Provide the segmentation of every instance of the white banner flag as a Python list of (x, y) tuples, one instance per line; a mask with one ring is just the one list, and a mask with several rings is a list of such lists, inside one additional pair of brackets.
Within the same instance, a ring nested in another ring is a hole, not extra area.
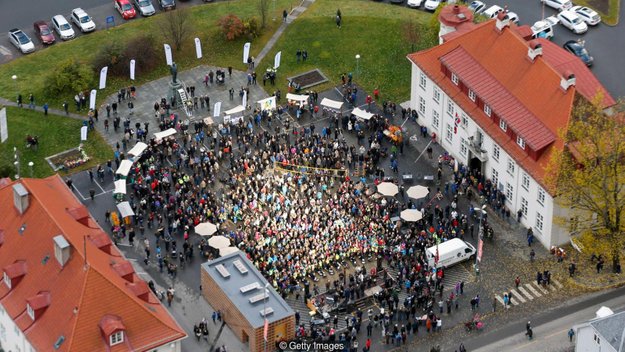
[(6, 112), (6, 108), (3, 108), (0, 112), (0, 143), (4, 143), (8, 138), (8, 128)]
[(242, 101), (242, 105), (245, 110), (247, 107), (247, 90), (244, 90), (243, 98)]
[(281, 56), (281, 51), (277, 53), (276, 54), (274, 60), (274, 67), (275, 69), (279, 68), (280, 64)]
[(130, 60), (130, 78), (131, 80), (135, 80), (135, 59), (131, 59), (133, 60)]
[(258, 101), (259, 105), (260, 103), (261, 110), (265, 110), (270, 111), (276, 109), (276, 98), (277, 97), (274, 96)]
[(96, 108), (96, 96), (97, 92), (94, 88), (92, 91), (91, 89), (90, 96), (89, 107), (91, 110), (95, 110)]
[(197, 57), (198, 59), (202, 58), (202, 52), (201, 43), (199, 38), (195, 38), (196, 58)]
[(214, 104), (213, 115), (215, 117), (219, 117), (220, 113), (221, 106), (221, 102), (217, 102)]
[(250, 50), (251, 44), (252, 43), (248, 42), (244, 44), (243, 53), (243, 62), (245, 63), (249, 62), (248, 61)]
[(106, 83), (108, 67), (106, 66), (102, 68), (100, 74), (99, 89), (103, 89), (106, 87)]
[(169, 44), (164, 44), (164, 47), (166, 59), (166, 64), (170, 67), (173, 63), (172, 53), (171, 48)]
[(85, 141), (87, 140), (88, 128), (87, 126), (82, 126), (80, 131), (81, 141)]

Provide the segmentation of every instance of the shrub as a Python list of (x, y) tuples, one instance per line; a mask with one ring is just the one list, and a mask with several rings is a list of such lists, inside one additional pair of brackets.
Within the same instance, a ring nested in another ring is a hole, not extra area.
[(73, 59), (69, 59), (60, 63), (48, 76), (46, 80), (46, 89), (50, 95), (55, 95), (68, 92), (74, 94), (75, 92), (84, 91), (92, 88), (94, 84), (94, 76), (92, 68), (88, 65), (77, 61)]
[(92, 61), (92, 65), (97, 74), (102, 67), (108, 66), (108, 74), (116, 76), (120, 76), (124, 73), (123, 60), (124, 62), (123, 54), (124, 46), (119, 42), (113, 42), (102, 45)]
[(232, 41), (237, 39), (242, 36), (245, 32), (245, 27), (243, 23), (240, 18), (233, 14), (228, 15), (223, 17), (217, 22), (227, 40)]
[(252, 39), (255, 38), (261, 35), (262, 31), (262, 29), (261, 25), (259, 21), (256, 17), (251, 17), (244, 22), (245, 34), (249, 36), (251, 40)]
[(130, 60), (135, 59), (137, 75), (140, 72), (149, 72), (155, 68), (161, 58), (156, 52), (154, 38), (146, 33), (133, 38), (126, 43), (115, 42), (102, 46), (93, 59), (92, 64), (97, 74), (103, 66), (108, 66), (108, 74), (113, 76), (124, 77), (129, 76)]

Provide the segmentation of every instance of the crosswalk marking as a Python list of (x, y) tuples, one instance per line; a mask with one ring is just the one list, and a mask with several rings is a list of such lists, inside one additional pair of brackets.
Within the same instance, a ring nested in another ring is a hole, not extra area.
[(524, 286), (530, 291), (537, 297), (541, 297), (542, 295), (530, 284), (525, 284)]
[(548, 285), (549, 289), (553, 292), (557, 291), (557, 287), (556, 289), (555, 285)]
[(545, 293), (545, 295), (549, 293), (549, 292), (540, 285), (539, 285), (535, 282), (532, 283), (536, 286), (534, 287), (537, 287), (544, 295)]
[(516, 306), (517, 305), (519, 305), (519, 303), (517, 299), (515, 299), (516, 297), (515, 298), (513, 293), (513, 299), (512, 297), (511, 303)]
[(558, 286), (559, 289), (562, 289), (563, 287), (563, 286), (558, 280), (554, 279), (551, 281), (557, 286)]
[(514, 289), (511, 289), (511, 291), (513, 295), (513, 303), (517, 302), (519, 300), (522, 302), (520, 303), (525, 303), (526, 301), (521, 294), (517, 293), (519, 292)]
[(495, 297), (501, 304), (505, 306), (503, 299), (498, 295), (495, 295)]
[(519, 286), (518, 289), (518, 290), (526, 296), (529, 300), (533, 300), (535, 298), (524, 289), (523, 286)]

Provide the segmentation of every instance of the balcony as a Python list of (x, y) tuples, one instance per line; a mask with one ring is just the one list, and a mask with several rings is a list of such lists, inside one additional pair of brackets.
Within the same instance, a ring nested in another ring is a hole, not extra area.
[(473, 157), (477, 157), (481, 162), (486, 162), (488, 159), (488, 154), (486, 150), (482, 149), (482, 144), (481, 140), (477, 140), (473, 137), (469, 137), (469, 142), (468, 140), (467, 146)]

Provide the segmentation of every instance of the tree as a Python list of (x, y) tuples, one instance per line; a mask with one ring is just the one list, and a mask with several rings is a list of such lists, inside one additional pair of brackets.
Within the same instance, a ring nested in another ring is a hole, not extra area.
[(260, 14), (261, 20), (261, 28), (265, 28), (266, 26), (269, 8), (269, 0), (258, 0), (258, 9)]
[(160, 28), (165, 39), (173, 43), (175, 50), (179, 51), (182, 48), (183, 42), (188, 36), (191, 30), (189, 21), (190, 17), (189, 9), (185, 8), (182, 8), (167, 12), (160, 18)]
[(88, 65), (84, 64), (72, 59), (68, 59), (55, 66), (55, 69), (51, 71), (46, 80), (46, 89), (50, 95), (57, 95), (63, 93), (70, 93), (74, 94), (78, 92), (84, 91), (92, 88), (94, 83), (94, 76), (92, 68)]
[(243, 23), (240, 18), (233, 14), (230, 14), (222, 18), (217, 22), (227, 40), (231, 41), (235, 40), (245, 33), (245, 27)]
[(566, 146), (563, 150), (555, 152), (547, 168), (547, 181), (556, 193), (556, 200), (564, 207), (570, 209), (572, 217), (557, 220), (574, 223), (580, 233), (591, 237), (593, 241), (586, 242), (589, 251), (608, 251), (612, 259), (614, 271), (620, 262), (620, 253), (625, 242), (625, 118), (622, 111), (625, 106), (622, 102), (618, 103), (613, 116), (608, 116), (601, 108), (602, 97), (598, 96), (591, 102), (579, 98), (575, 106), (567, 132), (562, 134)]

